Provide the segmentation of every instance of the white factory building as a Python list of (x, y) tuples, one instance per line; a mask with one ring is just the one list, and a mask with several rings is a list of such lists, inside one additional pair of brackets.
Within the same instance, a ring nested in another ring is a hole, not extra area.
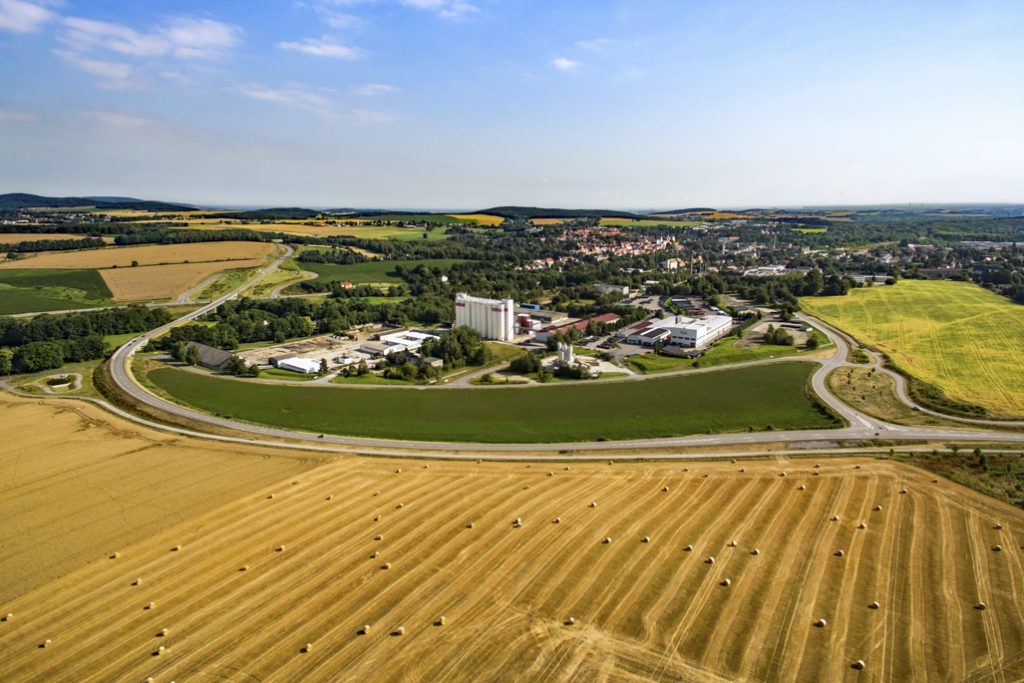
[(511, 341), (514, 336), (514, 314), (515, 308), (512, 299), (490, 299), (474, 297), (464, 293), (457, 293), (455, 299), (455, 326), (466, 326), (477, 331), (483, 338), (502, 341)]
[(637, 327), (626, 338), (627, 343), (645, 346), (654, 346), (660, 343), (688, 348), (702, 348), (729, 334), (733, 324), (732, 318), (725, 315), (713, 315), (695, 318), (680, 315), (670, 316), (647, 325)]
[(314, 374), (320, 371), (320, 363), (315, 360), (296, 357), (281, 359), (277, 361), (277, 368), (305, 374)]

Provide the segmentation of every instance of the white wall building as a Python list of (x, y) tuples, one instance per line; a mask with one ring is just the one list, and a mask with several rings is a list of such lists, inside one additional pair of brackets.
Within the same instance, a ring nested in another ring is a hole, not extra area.
[(511, 341), (514, 336), (514, 312), (515, 308), (512, 299), (490, 299), (474, 297), (464, 293), (458, 293), (455, 298), (456, 326), (466, 326), (477, 331), (483, 338), (504, 341)]
[(692, 348), (701, 348), (728, 334), (731, 330), (733, 322), (731, 316), (721, 315), (712, 315), (697, 319), (685, 324), (668, 328), (671, 333), (669, 340), (670, 345)]
[(306, 374), (314, 374), (320, 371), (320, 362), (310, 359), (294, 357), (280, 360), (276, 363), (278, 368)]

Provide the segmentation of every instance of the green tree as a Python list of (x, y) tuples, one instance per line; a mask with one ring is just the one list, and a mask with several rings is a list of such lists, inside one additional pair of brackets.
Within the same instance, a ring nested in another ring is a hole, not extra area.
[(12, 374), (13, 366), (13, 357), (14, 355), (12, 350), (4, 347), (0, 347), (0, 376)]

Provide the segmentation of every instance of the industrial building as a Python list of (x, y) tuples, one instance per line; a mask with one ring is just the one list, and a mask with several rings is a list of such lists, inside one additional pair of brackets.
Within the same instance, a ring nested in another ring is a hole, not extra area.
[(192, 341), (186, 344), (186, 349), (194, 351), (197, 365), (213, 370), (223, 370), (227, 368), (228, 364), (232, 358), (232, 354), (226, 351), (200, 343)]
[(690, 348), (701, 348), (730, 333), (733, 324), (732, 317), (723, 315), (710, 315), (683, 325), (669, 328), (671, 335), (669, 340), (672, 345)]
[(277, 368), (305, 374), (314, 374), (320, 371), (320, 363), (316, 360), (293, 357), (277, 360)]
[(474, 297), (464, 293), (458, 293), (455, 298), (456, 326), (465, 326), (475, 330), (484, 338), (502, 341), (511, 341), (514, 336), (514, 314), (515, 308), (512, 299), (490, 299)]
[(625, 297), (629, 296), (629, 285), (607, 284), (598, 283), (593, 285), (594, 291), (601, 295), (612, 294), (617, 294)]
[(645, 346), (654, 346), (661, 343), (687, 348), (702, 348), (729, 334), (732, 329), (733, 321), (731, 317), (724, 315), (712, 315), (696, 318), (679, 315), (667, 317), (648, 324), (637, 325), (626, 337), (627, 343)]

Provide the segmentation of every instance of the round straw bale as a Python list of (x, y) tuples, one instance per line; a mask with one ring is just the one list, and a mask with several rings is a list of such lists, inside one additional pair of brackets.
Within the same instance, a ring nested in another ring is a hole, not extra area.
[(568, 626), (574, 625), (575, 621), (574, 617), (570, 616), (565, 620), (564, 624)]
[(834, 554), (837, 557), (844, 557), (846, 552), (842, 549), (837, 549)]
[(861, 670), (865, 669), (866, 665), (864, 660), (858, 659), (852, 663), (851, 667), (857, 670)]
[(877, 610), (880, 606), (878, 601), (872, 601), (868, 606), (869, 609)]
[(301, 649), (302, 654), (303, 653), (308, 653), (312, 651), (313, 645), (310, 643), (306, 643)]
[(827, 626), (827, 622), (825, 619), (821, 618), (814, 622), (814, 626), (820, 628)]

